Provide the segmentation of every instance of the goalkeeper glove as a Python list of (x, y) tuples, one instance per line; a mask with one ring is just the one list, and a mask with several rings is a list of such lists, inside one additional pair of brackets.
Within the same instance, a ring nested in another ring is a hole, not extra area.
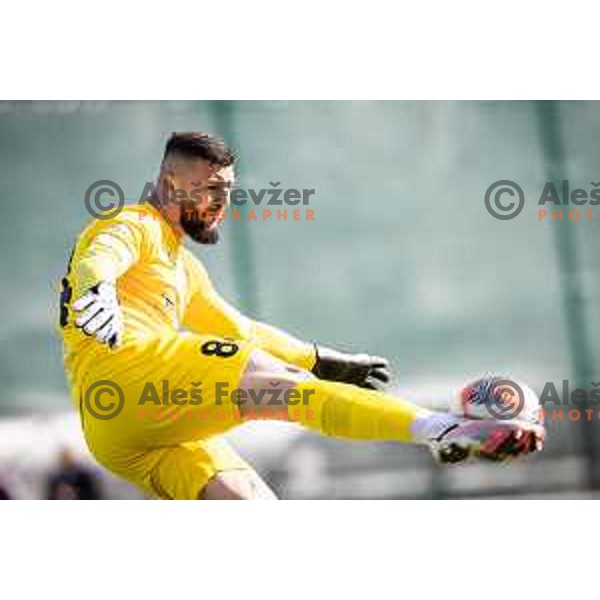
[(314, 375), (321, 379), (352, 384), (360, 387), (377, 390), (383, 388), (389, 381), (391, 377), (388, 361), (384, 358), (362, 354), (351, 355), (315, 345), (316, 361), (312, 371)]
[(108, 282), (100, 282), (91, 288), (88, 292), (73, 303), (72, 307), (73, 311), (79, 314), (75, 321), (75, 325), (87, 335), (96, 337), (99, 342), (107, 344), (111, 348), (118, 346), (122, 340), (123, 332), (123, 323), (115, 285)]

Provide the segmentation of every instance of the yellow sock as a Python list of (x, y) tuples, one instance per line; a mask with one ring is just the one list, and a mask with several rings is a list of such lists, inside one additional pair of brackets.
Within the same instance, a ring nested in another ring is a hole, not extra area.
[(416, 419), (429, 412), (390, 394), (361, 388), (352, 385), (316, 379), (299, 384), (294, 388), (301, 393), (297, 404), (288, 404), (287, 410), (289, 419), (326, 435), (357, 440), (373, 440), (407, 442), (415, 441), (411, 432), (411, 426)]

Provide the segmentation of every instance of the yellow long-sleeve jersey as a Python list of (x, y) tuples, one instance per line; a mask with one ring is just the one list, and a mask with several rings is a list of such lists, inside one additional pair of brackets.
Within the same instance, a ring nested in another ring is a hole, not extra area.
[[(72, 398), (79, 410), (82, 428), (88, 447), (100, 464), (151, 494), (164, 498), (194, 499), (219, 472), (251, 468), (228, 444), (222, 435), (243, 421), (243, 414), (232, 393), (239, 386), (253, 352), (258, 348), (300, 368), (312, 369), (317, 356), (314, 347), (276, 329), (243, 316), (217, 294), (202, 264), (188, 251), (157, 209), (131, 206), (110, 220), (97, 220), (83, 231), (74, 249), (63, 284), (60, 321)], [(415, 407), (381, 393), (314, 378), (295, 387), (311, 400), (301, 406), (289, 405), (289, 419), (326, 434), (354, 439), (411, 440), (411, 423), (419, 416)], [(71, 305), (92, 287), (102, 281), (115, 283), (124, 326), (123, 341), (113, 349), (75, 326)], [(163, 393), (162, 399), (147, 394), (148, 384), (154, 391), (164, 387), (184, 394), (176, 396)], [(228, 345), (230, 353), (210, 351)]]
[(115, 282), (124, 323), (123, 349), (119, 354), (126, 358), (137, 344), (183, 329), (239, 340), (252, 340), (255, 345), (292, 364), (307, 369), (314, 366), (315, 352), (312, 346), (274, 328), (247, 318), (229, 304), (216, 292), (204, 267), (183, 245), (181, 239), (156, 209), (147, 205), (127, 207), (117, 216), (109, 220), (96, 220), (82, 232), (72, 253), (61, 296), (61, 329), (64, 342), (66, 367), (73, 378), (90, 363), (111, 358), (111, 350), (75, 328), (70, 307), (72, 301), (82, 296), (91, 287), (101, 281)]

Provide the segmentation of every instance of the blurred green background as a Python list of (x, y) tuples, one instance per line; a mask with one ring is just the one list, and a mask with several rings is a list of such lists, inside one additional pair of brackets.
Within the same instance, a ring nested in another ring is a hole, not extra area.
[[(547, 179), (570, 179), (573, 187), (591, 188), (590, 182), (600, 180), (600, 105), (595, 102), (237, 102), (0, 102), (0, 160), (2, 310), (0, 314), (0, 414), (7, 416), (53, 413), (70, 410), (56, 332), (58, 284), (77, 233), (90, 218), (82, 201), (88, 185), (104, 178), (118, 182), (128, 196), (139, 197), (145, 182), (155, 178), (166, 138), (173, 131), (204, 130), (219, 134), (240, 150), (239, 177), (241, 187), (267, 188), (270, 181), (281, 181), (284, 188), (313, 188), (314, 221), (225, 223), (222, 243), (214, 248), (195, 247), (221, 293), (248, 314), (327, 345), (390, 356), (397, 373), (397, 390), (425, 401), (443, 396), (447, 389), (483, 372), (506, 373), (524, 379), (539, 392), (546, 381), (599, 381), (600, 371), (594, 371), (600, 327), (595, 309), (600, 288), (597, 265), (599, 220), (561, 223), (537, 219), (537, 201)], [(544, 455), (510, 471), (499, 467), (474, 467), (448, 473), (439, 471), (420, 449), (345, 443), (302, 435), (289, 446), (284, 457), (262, 463), (270, 481), (282, 495), (298, 497), (439, 497), (476, 494), (576, 494), (597, 487), (597, 423), (550, 422), (548, 448)], [(484, 206), (485, 189), (501, 178), (515, 181), (525, 190), (525, 210), (515, 219), (502, 222), (491, 217)]]

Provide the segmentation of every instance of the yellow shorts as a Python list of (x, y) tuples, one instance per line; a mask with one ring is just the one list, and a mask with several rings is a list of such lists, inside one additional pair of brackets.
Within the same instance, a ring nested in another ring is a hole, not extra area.
[(223, 439), (223, 433), (241, 423), (241, 415), (232, 392), (237, 388), (254, 345), (247, 341), (233, 341), (211, 336), (201, 336), (188, 333), (174, 333), (169, 336), (125, 347), (110, 353), (74, 374), (73, 396), (78, 404), (85, 438), (92, 453), (103, 466), (155, 496), (174, 499), (195, 499), (214, 475), (220, 471), (251, 468)]

